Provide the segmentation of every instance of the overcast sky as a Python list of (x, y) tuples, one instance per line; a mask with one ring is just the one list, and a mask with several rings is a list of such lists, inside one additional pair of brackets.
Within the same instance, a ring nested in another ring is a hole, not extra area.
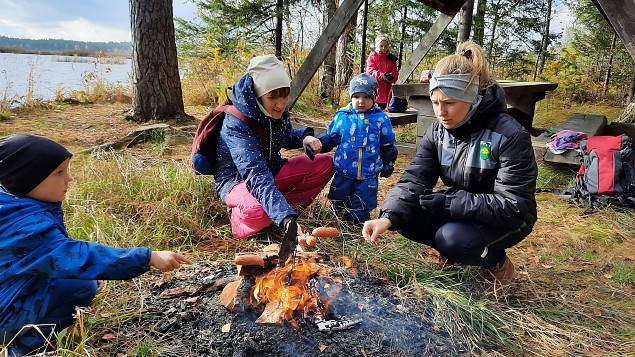
[[(11, 37), (37, 39), (48, 39), (46, 38), (104, 42), (111, 41), (131, 41), (129, 10), (129, 0), (0, 0), (0, 35)], [(186, 0), (173, 0), (174, 16), (192, 20), (195, 16), (196, 9), (193, 3)]]

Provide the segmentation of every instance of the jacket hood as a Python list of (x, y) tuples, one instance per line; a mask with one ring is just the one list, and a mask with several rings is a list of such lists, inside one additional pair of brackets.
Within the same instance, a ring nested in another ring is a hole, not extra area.
[[(246, 116), (263, 125), (268, 126), (268, 122), (272, 119), (264, 114), (258, 105), (258, 100), (255, 92), (253, 79), (250, 74), (245, 74), (236, 81), (232, 90), (232, 97), (233, 105), (242, 113)], [(288, 116), (288, 110), (287, 108), (283, 114), (283, 118)]]
[(27, 197), (21, 197), (13, 195), (0, 186), (0, 217), (2, 217), (5, 226), (10, 222), (16, 222), (24, 218), (28, 215), (36, 214), (54, 209), (61, 209), (61, 202), (50, 203)]

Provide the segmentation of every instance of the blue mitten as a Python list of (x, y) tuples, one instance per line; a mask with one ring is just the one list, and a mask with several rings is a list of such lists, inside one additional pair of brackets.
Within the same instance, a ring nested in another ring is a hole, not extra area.
[(446, 216), (445, 207), (446, 198), (445, 193), (437, 192), (432, 192), (430, 193), (422, 194), (419, 198), (419, 202), (422, 208), (428, 211), (433, 215), (440, 218)]

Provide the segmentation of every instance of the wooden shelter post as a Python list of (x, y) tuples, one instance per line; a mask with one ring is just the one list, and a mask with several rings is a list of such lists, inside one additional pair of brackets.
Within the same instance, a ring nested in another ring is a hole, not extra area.
[(345, 0), (337, 10), (333, 17), (301, 66), (291, 82), (291, 88), (290, 99), (288, 107), (292, 108), (302, 92), (306, 87), (331, 49), (335, 46), (339, 38), (354, 15), (359, 9), (364, 0)]

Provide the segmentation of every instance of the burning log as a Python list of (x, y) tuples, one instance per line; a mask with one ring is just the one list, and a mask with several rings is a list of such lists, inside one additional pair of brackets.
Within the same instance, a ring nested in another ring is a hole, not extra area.
[(226, 285), (221, 295), (221, 301), (226, 308), (233, 311), (254, 309), (261, 312), (256, 322), (266, 324), (282, 324), (286, 321), (297, 328), (298, 324), (297, 319), (307, 320), (314, 322), (323, 321), (328, 312), (329, 303), (332, 298), (326, 290), (339, 291), (334, 280), (328, 275), (333, 267), (324, 263), (330, 261), (330, 257), (326, 253), (316, 252), (299, 251), (282, 266), (278, 265), (278, 260), (276, 247), (267, 247), (263, 252), (238, 254), (234, 261), (237, 265), (240, 279)]

